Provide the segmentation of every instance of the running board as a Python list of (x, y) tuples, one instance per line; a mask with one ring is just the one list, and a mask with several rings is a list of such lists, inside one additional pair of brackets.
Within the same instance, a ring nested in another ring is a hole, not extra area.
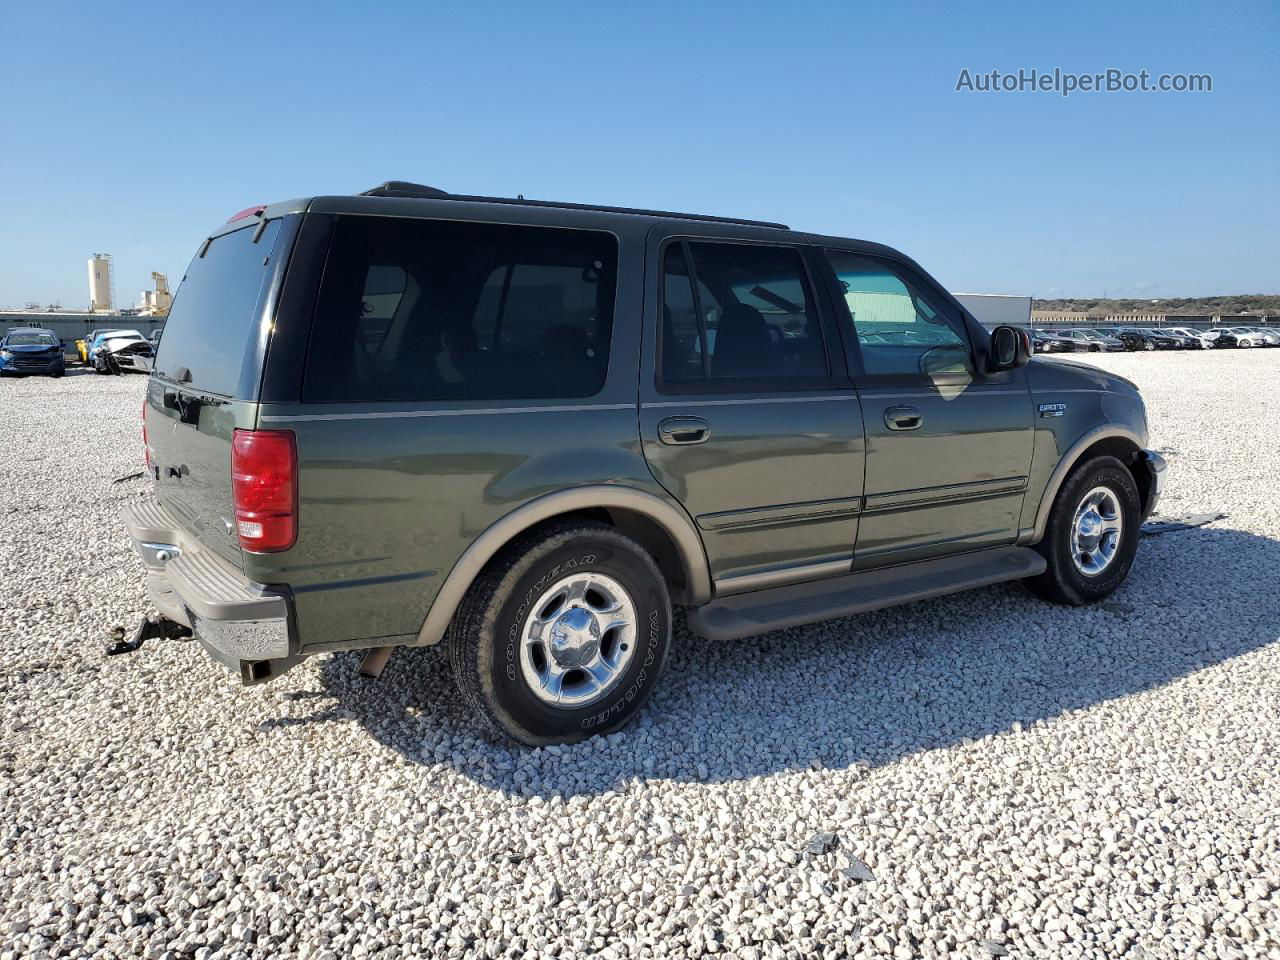
[(692, 633), (714, 640), (730, 640), (897, 605), (1040, 574), (1047, 568), (1044, 558), (1033, 549), (1013, 546), (854, 573), (802, 584), (790, 585), (719, 599), (688, 612), (688, 626)]

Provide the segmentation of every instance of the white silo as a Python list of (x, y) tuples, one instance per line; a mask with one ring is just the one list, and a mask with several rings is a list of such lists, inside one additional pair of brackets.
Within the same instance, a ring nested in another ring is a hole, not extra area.
[(113, 284), (111, 255), (94, 253), (88, 261), (88, 270), (90, 301), (89, 308), (91, 312), (110, 312), (113, 308)]

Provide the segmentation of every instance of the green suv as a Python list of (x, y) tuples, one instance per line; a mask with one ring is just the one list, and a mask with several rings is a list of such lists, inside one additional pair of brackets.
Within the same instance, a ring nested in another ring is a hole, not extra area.
[(393, 647), (446, 643), (461, 693), (499, 729), (527, 744), (558, 743), (620, 728), (639, 710), (658, 681), (672, 640), (673, 604), (685, 607), (692, 632), (724, 641), (1017, 578), (1043, 597), (1077, 605), (1099, 600), (1120, 586), (1133, 563), (1139, 527), (1159, 496), (1166, 465), (1147, 445), (1144, 405), (1132, 383), (1088, 366), (1030, 358), (1026, 332), (1007, 326), (988, 333), (913, 260), (881, 244), (795, 232), (781, 224), (574, 204), (457, 195), (395, 180), (359, 196), (324, 196), (247, 209), (202, 242), (176, 296), (148, 385), (142, 428), (155, 495), (126, 514), (157, 610), (144, 635), (188, 631), (248, 684), (269, 680), (313, 653), (366, 648), (365, 672), (377, 674)]

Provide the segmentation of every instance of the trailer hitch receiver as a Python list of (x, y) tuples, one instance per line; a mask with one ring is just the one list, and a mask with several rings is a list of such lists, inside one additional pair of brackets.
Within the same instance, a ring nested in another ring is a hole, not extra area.
[(162, 616), (156, 617), (144, 617), (137, 628), (131, 640), (125, 640), (125, 627), (117, 626), (110, 631), (111, 642), (105, 647), (106, 656), (114, 656), (137, 651), (147, 639), (164, 639), (175, 640), (190, 639), (193, 635), (189, 627)]

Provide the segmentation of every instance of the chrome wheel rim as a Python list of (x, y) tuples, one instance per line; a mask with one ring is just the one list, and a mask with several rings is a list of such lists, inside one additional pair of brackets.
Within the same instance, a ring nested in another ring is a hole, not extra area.
[(1086, 576), (1097, 576), (1106, 570), (1117, 556), (1123, 533), (1123, 517), (1117, 494), (1108, 487), (1099, 486), (1090, 490), (1082, 499), (1075, 512), (1072, 528), (1071, 545), (1072, 559), (1077, 569)]
[(633, 601), (621, 584), (610, 576), (594, 573), (576, 573), (562, 578), (543, 591), (532, 606), (523, 624), (520, 654), (522, 675), (535, 697), (547, 705), (564, 709), (574, 709), (592, 704), (608, 694), (620, 682), (636, 651), (637, 617)]

